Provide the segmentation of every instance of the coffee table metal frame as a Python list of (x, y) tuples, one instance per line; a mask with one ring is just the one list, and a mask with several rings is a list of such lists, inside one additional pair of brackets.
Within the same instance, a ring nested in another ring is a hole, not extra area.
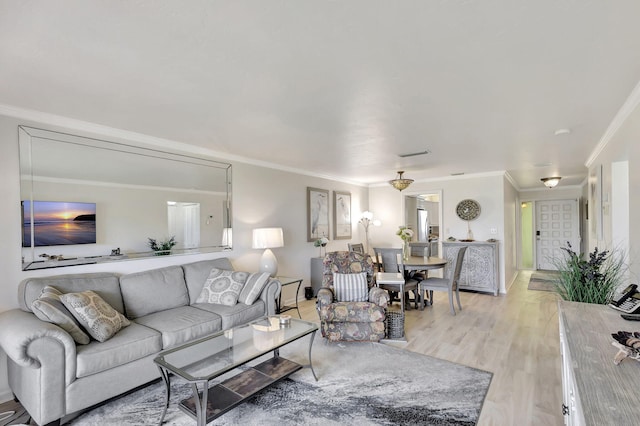
[[(280, 316), (269, 316), (228, 330), (222, 331), (175, 348), (160, 352), (154, 360), (159, 369), (166, 388), (164, 408), (159, 423), (163, 423), (169, 405), (170, 395), (170, 376), (174, 374), (192, 385), (193, 396), (180, 402), (179, 408), (196, 420), (197, 426), (203, 426), (235, 407), (259, 391), (271, 385), (304, 367), (309, 367), (316, 381), (318, 380), (312, 364), (311, 352), (317, 324), (297, 319), (291, 318), (289, 324), (280, 324)], [(308, 355), (309, 365), (302, 365), (279, 356), (279, 348), (310, 334)], [(223, 374), (263, 356), (273, 351), (273, 357), (234, 376), (217, 385), (209, 387), (209, 382)]]

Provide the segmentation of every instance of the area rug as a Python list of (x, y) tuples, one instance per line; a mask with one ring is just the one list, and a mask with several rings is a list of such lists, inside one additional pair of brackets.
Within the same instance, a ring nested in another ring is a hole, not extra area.
[[(213, 421), (211, 425), (346, 425), (476, 425), (492, 377), (492, 373), (418, 354), (379, 343), (328, 343), (317, 336), (312, 353), (313, 366), (320, 381), (315, 381), (309, 369), (305, 368), (260, 393)], [(140, 390), (99, 407), (71, 421), (73, 426), (146, 425), (157, 424), (161, 413), (164, 395), (164, 384), (157, 382)], [(172, 396), (169, 409), (165, 418), (165, 424), (182, 426), (193, 425), (194, 421), (176, 407), (179, 401), (190, 395), (190, 388), (175, 377), (172, 381)], [(306, 338), (281, 348), (280, 355), (302, 364), (307, 364), (308, 342)]]
[(554, 282), (558, 277), (558, 273), (551, 271), (538, 271), (532, 273), (529, 281), (528, 288), (530, 290), (555, 292), (556, 290)]

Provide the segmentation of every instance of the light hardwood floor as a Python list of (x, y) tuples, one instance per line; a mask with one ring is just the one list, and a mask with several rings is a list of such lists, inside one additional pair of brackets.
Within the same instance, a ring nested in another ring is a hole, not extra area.
[[(488, 371), (494, 374), (480, 417), (478, 425), (517, 426), (555, 426), (564, 424), (561, 412), (562, 398), (557, 303), (557, 295), (551, 292), (527, 290), (527, 286), (531, 272), (521, 271), (507, 295), (496, 296), (461, 291), (462, 310), (453, 317), (450, 313), (446, 293), (436, 292), (434, 306), (428, 307), (423, 311), (413, 309), (406, 312), (405, 329), (407, 343), (393, 345), (412, 351)], [(300, 309), (303, 320), (318, 321), (314, 300), (300, 302)]]

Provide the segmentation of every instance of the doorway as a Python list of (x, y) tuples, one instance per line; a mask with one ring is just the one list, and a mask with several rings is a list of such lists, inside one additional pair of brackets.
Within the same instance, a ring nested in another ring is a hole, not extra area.
[(580, 252), (580, 245), (578, 200), (549, 200), (535, 202), (535, 224), (536, 270), (557, 270), (556, 262), (564, 257), (561, 249), (569, 243), (575, 252)]
[(200, 243), (200, 204), (193, 202), (177, 202), (167, 201), (168, 215), (168, 230), (170, 235), (175, 237), (177, 242), (176, 249), (191, 249), (199, 247)]

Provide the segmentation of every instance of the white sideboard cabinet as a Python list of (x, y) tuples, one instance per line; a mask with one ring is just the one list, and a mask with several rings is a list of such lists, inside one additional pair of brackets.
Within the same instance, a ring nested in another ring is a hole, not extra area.
[[(498, 250), (499, 242), (487, 242), (475, 241), (471, 242), (453, 241), (443, 241), (443, 257), (449, 261), (448, 265), (452, 265), (460, 247), (468, 247), (463, 262), (459, 284), (460, 289), (472, 290), (482, 292), (486, 292), (497, 295), (500, 287), (499, 283)], [(449, 278), (453, 272), (451, 267), (447, 266), (445, 269), (445, 277)]]
[(620, 313), (607, 306), (565, 301), (560, 300), (558, 304), (562, 376), (563, 400), (558, 409), (562, 409), (566, 425), (575, 426), (589, 425), (598, 426), (606, 426), (635, 425), (640, 424), (640, 395), (638, 391), (638, 379), (640, 375), (640, 362), (627, 358), (616, 366), (613, 361), (618, 349), (611, 344), (614, 340), (610, 334), (620, 331), (636, 331), (638, 323), (627, 321), (620, 317)]

